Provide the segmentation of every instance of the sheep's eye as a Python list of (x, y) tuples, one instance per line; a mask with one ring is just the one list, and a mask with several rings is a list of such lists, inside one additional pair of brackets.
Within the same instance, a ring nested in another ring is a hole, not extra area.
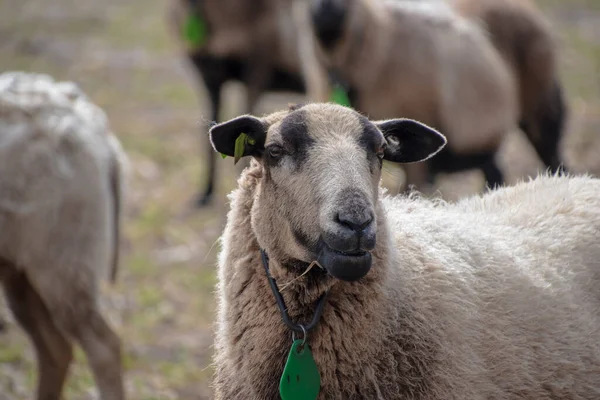
[(381, 146), (383, 147), (380, 147), (376, 154), (377, 154), (377, 157), (382, 160), (384, 158), (385, 152), (385, 146)]
[(281, 147), (277, 145), (272, 145), (267, 149), (268, 155), (274, 159), (276, 159), (281, 158), (284, 154), (284, 149)]

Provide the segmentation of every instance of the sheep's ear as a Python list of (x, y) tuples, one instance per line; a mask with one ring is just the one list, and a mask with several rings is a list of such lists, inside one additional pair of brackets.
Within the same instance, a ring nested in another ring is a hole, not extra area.
[(244, 141), (243, 153), (242, 156), (246, 156), (250, 155), (258, 157), (263, 154), (265, 140), (268, 127), (264, 121), (256, 117), (249, 115), (244, 115), (216, 125), (212, 126), (209, 131), (210, 140), (213, 147), (216, 151), (228, 156), (235, 157), (235, 152), (236, 140), (243, 134), (247, 135), (248, 139)]
[(417, 121), (409, 119), (390, 119), (392, 120), (378, 121), (374, 122), (383, 134), (387, 142), (387, 146), (384, 155), (385, 160), (398, 163), (411, 163), (423, 161), (433, 156), (441, 150), (447, 143), (446, 137), (434, 129)]

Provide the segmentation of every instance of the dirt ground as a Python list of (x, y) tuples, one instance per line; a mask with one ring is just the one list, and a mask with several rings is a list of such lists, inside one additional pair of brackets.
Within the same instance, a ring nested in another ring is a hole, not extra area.
[[(219, 236), (225, 221), (226, 195), (235, 185), (235, 172), (231, 158), (219, 162), (218, 199), (211, 209), (193, 210), (189, 205), (205, 172), (198, 158), (206, 144), (200, 137), (200, 122), (206, 118), (204, 89), (197, 85), (191, 70), (179, 54), (164, 24), (164, 2), (160, 0), (133, 1), (129, 0), (0, 0), (0, 71), (17, 70), (48, 73), (57, 78), (76, 81), (90, 97), (106, 111), (131, 160), (132, 167), (119, 280), (115, 286), (103, 288), (103, 308), (123, 340), (127, 391), (130, 399), (209, 399), (211, 368), (214, 273)], [(575, 171), (600, 174), (600, 2), (596, 0), (539, 0), (539, 4), (553, 23), (561, 45), (561, 72), (570, 105), (570, 121), (563, 148), (568, 164)], [(28, 341), (0, 300), (0, 317), (9, 322), (0, 336), (0, 400), (30, 399), (36, 383), (35, 356)], [(507, 140), (500, 162), (511, 182), (536, 172), (541, 165), (530, 147), (517, 132)], [(67, 386), (66, 399), (97, 399), (92, 378), (82, 353), (78, 350)], [(483, 180), (477, 172), (442, 178), (442, 193), (448, 198), (456, 198), (472, 191)], [(231, 84), (226, 90), (227, 103), (222, 118), (233, 117), (243, 109), (243, 88)], [(298, 96), (268, 95), (261, 104), (262, 111), (269, 111), (296, 100)], [(392, 188), (400, 182), (401, 171), (386, 167), (385, 183)]]

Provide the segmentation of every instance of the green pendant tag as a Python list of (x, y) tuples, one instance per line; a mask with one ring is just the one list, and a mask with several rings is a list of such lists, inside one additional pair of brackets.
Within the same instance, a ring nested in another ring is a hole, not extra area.
[(349, 98), (346, 92), (340, 87), (336, 85), (333, 89), (330, 97), (330, 101), (338, 104), (344, 106), (349, 107), (351, 106)]
[(320, 390), (320, 375), (308, 344), (302, 345), (303, 340), (299, 339), (293, 342), (284, 369), (280, 382), (280, 395), (282, 400), (313, 400), (317, 398)]
[(203, 45), (206, 41), (207, 37), (207, 27), (205, 21), (199, 16), (195, 14), (190, 14), (187, 19), (184, 25), (184, 31), (183, 33), (186, 40), (192, 45), (199, 47)]

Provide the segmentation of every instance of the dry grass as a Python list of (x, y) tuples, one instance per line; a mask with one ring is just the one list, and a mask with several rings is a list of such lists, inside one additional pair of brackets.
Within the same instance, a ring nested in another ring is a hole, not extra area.
[[(204, 172), (198, 158), (205, 143), (199, 139), (204, 112), (204, 90), (195, 84), (194, 76), (176, 51), (164, 25), (163, 1), (73, 0), (0, 0), (0, 71), (17, 69), (49, 73), (60, 79), (74, 80), (107, 112), (132, 161), (131, 188), (123, 242), (124, 250), (118, 285), (105, 289), (103, 306), (124, 342), (127, 373), (127, 388), (130, 399), (207, 399), (211, 397), (209, 388), (213, 309), (214, 265), (218, 247), (216, 241), (223, 227), (227, 207), (225, 195), (236, 184), (231, 159), (219, 162), (220, 172), (217, 204), (210, 209), (195, 212), (189, 206)], [(600, 7), (595, 0), (539, 0), (557, 28), (562, 44), (562, 73), (569, 97), (572, 117), (565, 148), (569, 161), (579, 170), (600, 171)], [(35, 359), (28, 341), (0, 303), (0, 316), (10, 321), (6, 331), (0, 334), (0, 400), (30, 399), (35, 381)], [(517, 133), (507, 142), (502, 161), (512, 181), (540, 167), (531, 149)], [(80, 351), (72, 368), (65, 399), (95, 399), (93, 380)], [(448, 197), (460, 196), (481, 179), (476, 173), (448, 178), (443, 184)], [(227, 87), (225, 117), (231, 117), (242, 110), (240, 87)], [(261, 106), (265, 112), (293, 100), (289, 95), (267, 97)], [(390, 167), (385, 182), (391, 186), (402, 175)]]

